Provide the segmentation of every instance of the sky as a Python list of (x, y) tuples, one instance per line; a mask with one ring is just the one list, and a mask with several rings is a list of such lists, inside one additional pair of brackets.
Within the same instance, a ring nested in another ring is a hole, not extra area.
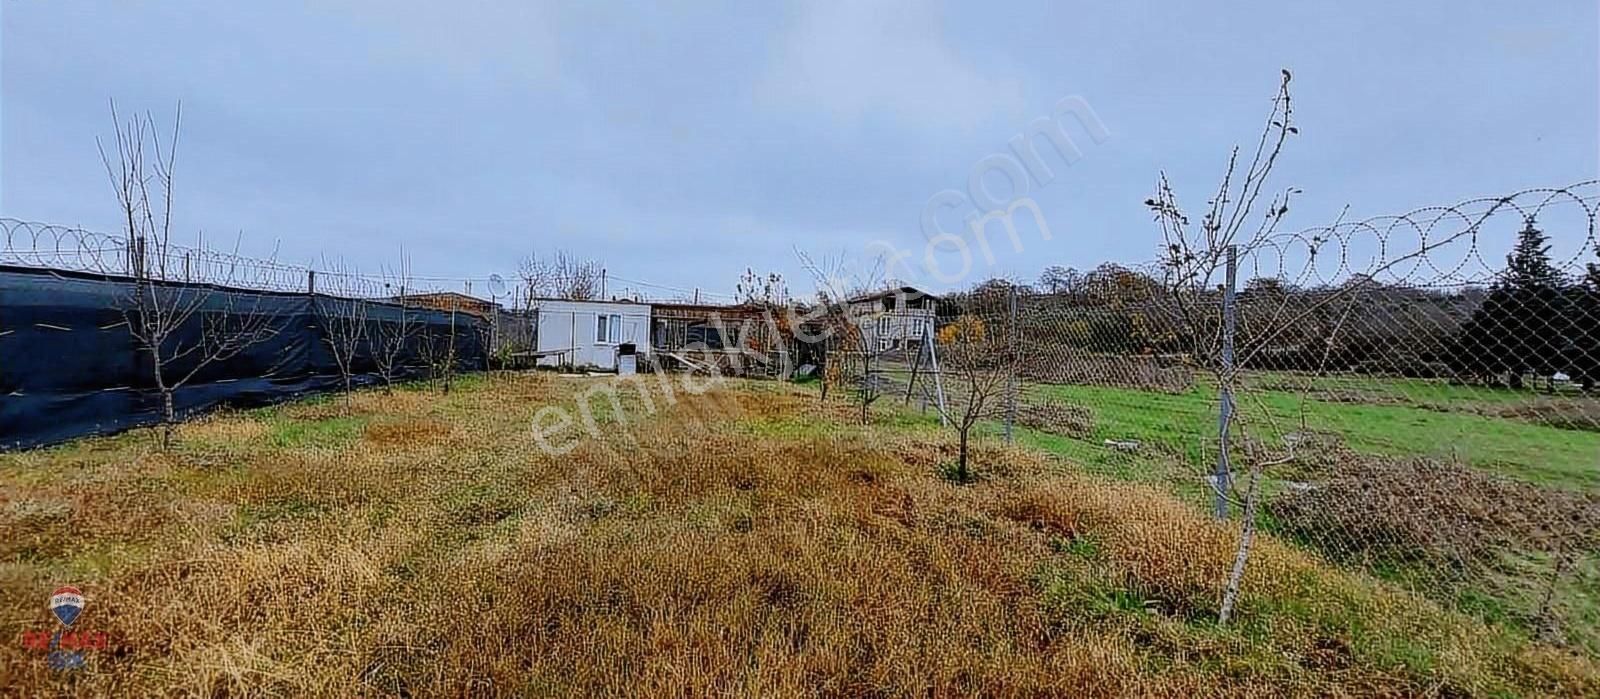
[[(242, 240), (240, 251), (296, 264), (335, 258), (369, 271), (407, 255), (416, 274), (463, 279), (513, 274), (521, 257), (563, 250), (605, 263), (615, 292), (729, 294), (745, 268), (782, 273), (797, 294), (812, 288), (798, 254), (864, 260), (890, 246), (920, 259), (928, 241), (923, 212), (941, 191), (967, 192), (974, 171), (1003, 200), (1008, 179), (983, 164), (1065, 98), (1078, 97), (1106, 129), (1101, 139), (1075, 122), (1066, 130), (1083, 155), (1070, 164), (1044, 153), (1054, 177), (1028, 187), (1051, 236), (1025, 222), (1020, 253), (1001, 243), (965, 277), (916, 280), (939, 291), (994, 275), (1033, 278), (1048, 264), (1089, 268), (1107, 260), (1134, 263), (1155, 258), (1161, 237), (1143, 203), (1164, 170), (1185, 202), (1200, 206), (1215, 187), (1231, 146), (1258, 138), (1282, 69), (1291, 69), (1297, 127), (1270, 184), (1301, 189), (1285, 227), (1311, 228), (1345, 216), (1359, 218), (1596, 178), (1600, 167), (1600, 6), (1592, 0), (1538, 2), (1152, 3), (857, 1), (852, 2), (470, 3), (348, 1), (261, 3), (0, 0), (0, 216), (117, 232), (117, 206), (95, 144), (114, 135), (108, 104), (170, 120), (176, 102), (184, 109), (174, 212), (179, 232)], [(975, 209), (935, 207), (949, 231)]]

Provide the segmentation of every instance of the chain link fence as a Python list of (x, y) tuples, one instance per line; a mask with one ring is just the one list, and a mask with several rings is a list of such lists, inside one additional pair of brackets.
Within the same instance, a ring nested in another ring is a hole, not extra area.
[[(943, 299), (932, 322), (904, 310), (887, 328), (919, 328), (890, 339), (865, 331), (830, 340), (823, 385), (848, 387), (869, 410), (888, 402), (917, 407), (967, 441), (1015, 441), (1057, 454), (1070, 467), (1165, 488), (1249, 537), (1257, 529), (1349, 570), (1385, 579), (1458, 611), (1600, 656), (1600, 432), (1600, 249), (1596, 245), (1597, 183), (1584, 182), (1298, 232), (1260, 236), (1225, 246), (1165, 251), (1157, 260), (1055, 274), (1036, 287), (993, 281)], [(371, 299), (452, 292), (459, 282), (433, 282), (403, 274), (369, 276), (335, 268), (318, 270), (173, 245), (157, 256), (138, 243), (61, 227), (0, 220), (0, 264), (172, 281)], [(499, 314), (487, 330), (502, 339), (530, 336)], [(1238, 569), (1215, 571), (1219, 598), (1234, 590)], [(983, 469), (961, 460), (956, 478)]]
[[(1058, 454), (1069, 467), (1165, 488), (1248, 535), (1260, 530), (1349, 569), (1381, 578), (1462, 612), (1597, 656), (1600, 651), (1600, 454), (1600, 249), (1595, 245), (1596, 184), (1587, 182), (1248, 241), (1199, 253), (1199, 263), (1167, 258), (1140, 265), (1104, 264), (1087, 272), (1059, 271), (1037, 287), (994, 280), (944, 299), (931, 352), (881, 353), (878, 370), (908, 404), (948, 403), (939, 413), (955, 428), (970, 410), (983, 414), (973, 439), (1015, 441)], [(1218, 569), (1216, 590), (1223, 596), (1237, 577)]]

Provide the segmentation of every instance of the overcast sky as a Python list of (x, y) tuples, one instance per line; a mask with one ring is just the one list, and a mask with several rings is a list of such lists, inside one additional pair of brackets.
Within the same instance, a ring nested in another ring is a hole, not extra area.
[(1065, 97), (1081, 96), (1110, 132), (1103, 143), (1072, 127), (1082, 158), (1030, 192), (1049, 222), (1050, 242), (1029, 227), (1021, 255), (1003, 247), (994, 273), (1033, 277), (1048, 263), (1088, 268), (1105, 260), (1140, 262), (1156, 255), (1157, 232), (1142, 204), (1164, 168), (1189, 203), (1201, 204), (1219, 175), (1229, 147), (1257, 137), (1282, 67), (1292, 69), (1300, 137), (1291, 142), (1275, 183), (1305, 190), (1287, 222), (1296, 228), (1328, 223), (1345, 205), (1358, 217), (1594, 178), (1600, 166), (1596, 1), (1521, 2), (1159, 3), (983, 3), (889, 2), (573, 4), (405, 2), (244, 3), (0, 0), (0, 215), (117, 231), (116, 209), (94, 142), (113, 133), (107, 102), (169, 118), (178, 99), (185, 109), (176, 212), (183, 230), (245, 236), (245, 250), (295, 262), (340, 255), (370, 270), (405, 248), (420, 274), (471, 277), (512, 273), (517, 257), (561, 248), (602, 260), (615, 277), (728, 293), (745, 266), (784, 272), (798, 292), (811, 287), (792, 249), (863, 254), (873, 238), (921, 251), (923, 207), (940, 190), (965, 190), (973, 168)]

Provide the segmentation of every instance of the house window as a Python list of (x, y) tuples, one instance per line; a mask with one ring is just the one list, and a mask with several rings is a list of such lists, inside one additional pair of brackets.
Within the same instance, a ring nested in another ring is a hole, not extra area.
[(597, 314), (595, 337), (595, 343), (615, 344), (621, 342), (621, 316), (616, 314)]
[(886, 337), (889, 335), (891, 326), (891, 317), (885, 315), (878, 318), (878, 333), (880, 337)]

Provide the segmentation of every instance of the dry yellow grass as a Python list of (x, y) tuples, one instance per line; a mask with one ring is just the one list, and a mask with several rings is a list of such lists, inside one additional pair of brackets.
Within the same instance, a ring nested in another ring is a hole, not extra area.
[(80, 625), (111, 632), (114, 645), (73, 675), (58, 674), (15, 642), (0, 648), (0, 687), (13, 694), (371, 696), (613, 695), (649, 696), (946, 695), (1571, 695), (1600, 693), (1594, 662), (1479, 624), (1267, 538), (1250, 570), (1238, 625), (1222, 630), (1213, 625), (1217, 589), (1237, 535), (1155, 489), (1093, 480), (1024, 450), (984, 449), (978, 484), (956, 486), (939, 475), (951, 453), (948, 439), (925, 431), (849, 424), (852, 411), (774, 384), (734, 385), (636, 419), (607, 421), (604, 434), (557, 458), (540, 452), (528, 426), (539, 406), (570, 402), (590, 382), (526, 374), (469, 382), (448, 396), (409, 391), (219, 417), (184, 427), (168, 455), (139, 433), (0, 458), (0, 609), (9, 637), (50, 626), (43, 602), (57, 584), (76, 584), (90, 599)]

